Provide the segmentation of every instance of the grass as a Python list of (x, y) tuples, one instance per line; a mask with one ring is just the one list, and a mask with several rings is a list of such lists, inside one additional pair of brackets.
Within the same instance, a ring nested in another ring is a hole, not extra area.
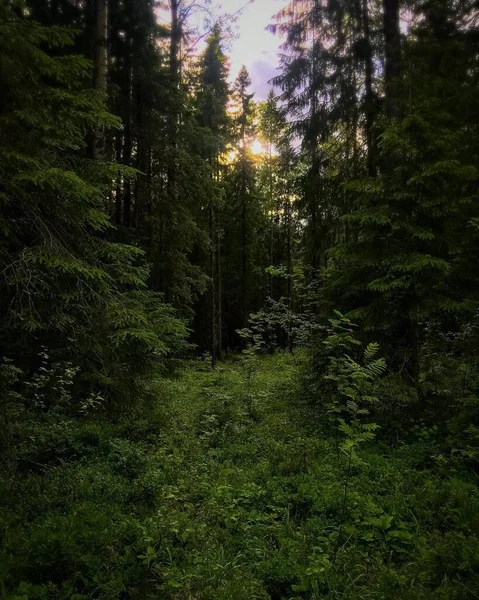
[(0, 514), (0, 597), (8, 600), (104, 598), (186, 600), (324, 599), (373, 600), (471, 600), (479, 597), (479, 496), (476, 484), (438, 459), (440, 444), (433, 431), (404, 445), (370, 444), (352, 464), (348, 481), (345, 463), (316, 416), (313, 399), (304, 399), (299, 372), (304, 357), (280, 354), (257, 361), (248, 390), (248, 368), (235, 356), (213, 373), (204, 362), (191, 362), (177, 379), (161, 379), (154, 383), (155, 401), (136, 410), (135, 414), (114, 424), (97, 420), (48, 422), (24, 440), (15, 474), (2, 478)]

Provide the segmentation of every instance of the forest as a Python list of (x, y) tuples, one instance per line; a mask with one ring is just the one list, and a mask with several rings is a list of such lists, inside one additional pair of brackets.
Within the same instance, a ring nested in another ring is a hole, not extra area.
[(257, 100), (248, 68), (232, 74), (229, 52), (240, 12), (258, 0), (230, 13), (208, 0), (0, 0), (0, 600), (475, 600), (479, 593), (479, 0), (282, 0), (263, 35), (278, 37), (277, 69), (266, 100)]

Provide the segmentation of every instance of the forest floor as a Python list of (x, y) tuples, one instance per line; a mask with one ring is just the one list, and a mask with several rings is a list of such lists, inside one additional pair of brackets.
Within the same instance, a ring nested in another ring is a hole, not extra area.
[(119, 422), (56, 420), (24, 442), (24, 476), (5, 479), (0, 490), (0, 524), (3, 540), (0, 549), (0, 597), (8, 600), (104, 598), (186, 600), (322, 599), (443, 600), (479, 598), (479, 497), (476, 486), (432, 463), (436, 447), (433, 431), (396, 447), (377, 441), (364, 450), (349, 470), (331, 438), (320, 428), (313, 403), (304, 401), (300, 370), (305, 357), (280, 354), (260, 359), (248, 367), (240, 357), (234, 357), (213, 371), (201, 360), (188, 365), (177, 377), (154, 382), (155, 400)]

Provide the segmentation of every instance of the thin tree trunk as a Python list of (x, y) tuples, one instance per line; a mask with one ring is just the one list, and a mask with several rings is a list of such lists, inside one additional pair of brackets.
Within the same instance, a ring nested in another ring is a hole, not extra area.
[[(115, 58), (114, 62), (110, 59), (109, 72), (111, 79), (113, 85), (121, 89), (122, 84), (121, 75), (122, 77), (121, 67), (122, 45), (120, 37), (120, 33), (121, 27), (118, 0), (108, 0), (108, 44), (111, 49), (111, 56)], [(114, 221), (117, 226), (121, 225), (123, 214), (123, 176), (118, 172), (116, 177), (115, 188), (115, 198)], [(123, 150), (123, 130), (116, 130), (114, 135), (113, 144), (114, 158), (118, 164), (122, 164)], [(112, 109), (115, 114), (122, 115), (122, 109), (119, 99), (122, 97), (118, 93)]]
[(217, 269), (217, 331), (218, 353), (218, 358), (220, 361), (223, 357), (223, 343), (222, 336), (223, 338), (222, 317), (222, 280), (221, 257), (221, 239), (219, 231), (217, 231), (217, 255), (216, 259)]
[[(123, 206), (123, 223), (126, 227), (130, 227), (131, 223), (131, 210), (132, 188), (131, 179), (127, 177), (124, 181)], [(125, 131), (123, 153), (123, 164), (130, 166), (132, 155), (132, 143), (131, 120), (131, 116), (129, 115), (125, 123)]]
[(376, 173), (375, 142), (373, 132), (374, 122), (376, 111), (375, 102), (375, 98), (373, 90), (373, 62), (372, 47), (370, 35), (370, 31), (368, 5), (367, 0), (362, 0), (362, 19), (363, 37), (365, 45), (364, 67), (365, 69), (365, 108), (366, 130), (368, 174), (373, 177)]
[[(274, 266), (274, 232), (275, 216), (273, 208), (273, 179), (272, 156), (272, 143), (270, 138), (269, 143), (269, 150), (268, 154), (269, 168), (268, 174), (269, 180), (269, 206), (271, 211), (270, 222), (270, 237), (271, 235), (270, 244), (270, 266)], [(274, 277), (272, 273), (270, 273), (270, 296), (273, 300), (274, 292)], [(270, 131), (269, 133), (270, 137), (272, 134)]]
[(395, 118), (399, 116), (400, 112), (400, 104), (399, 91), (401, 71), (401, 48), (399, 16), (399, 0), (383, 0), (383, 18), (385, 49), (385, 77), (386, 99), (386, 113), (388, 117)]
[[(123, 186), (122, 188), (123, 178), (119, 172), (116, 179), (115, 200), (115, 221), (116, 225), (121, 225), (122, 221), (123, 209)], [(122, 161), (123, 147), (123, 136), (121, 132), (117, 132), (115, 142), (116, 161), (119, 165)]]
[(170, 0), (171, 18), (171, 24), (169, 62), (170, 79), (173, 91), (172, 104), (168, 116), (168, 134), (170, 149), (170, 158), (168, 162), (167, 176), (169, 197), (174, 200), (176, 197), (176, 156), (177, 136), (178, 114), (178, 100), (177, 95), (179, 91), (179, 50), (181, 38), (181, 26), (179, 18), (179, 12), (180, 0)]
[(242, 168), (241, 191), (241, 203), (242, 208), (241, 213), (242, 264), (241, 291), (241, 298), (242, 326), (245, 326), (247, 321), (247, 276), (247, 245), (246, 220), (247, 216), (246, 203), (246, 192), (247, 188), (246, 183), (246, 117), (245, 108), (243, 105), (244, 117), (241, 130), (242, 144)]
[[(133, 31), (128, 31), (126, 35), (124, 72), (123, 85), (123, 94), (124, 98), (123, 115), (124, 138), (123, 149), (123, 157), (122, 161), (124, 165), (132, 166), (133, 142), (132, 127), (133, 109), (132, 88), (133, 78), (132, 51)], [(131, 178), (126, 177), (124, 181), (123, 200), (123, 224), (126, 228), (131, 226), (132, 206), (132, 183)], [(127, 0), (126, 5), (128, 20), (129, 24), (133, 21), (134, 13), (134, 0)]]
[(318, 213), (318, 200), (317, 196), (319, 165), (318, 149), (317, 116), (317, 107), (316, 84), (317, 74), (316, 53), (315, 49), (316, 45), (316, 17), (318, 6), (318, 0), (315, 0), (314, 9), (315, 13), (313, 21), (312, 34), (312, 46), (311, 79), (310, 83), (311, 91), (311, 108), (310, 121), (312, 130), (311, 143), (311, 167), (307, 189), (307, 193), (309, 197), (310, 222), (311, 230), (311, 265), (312, 269), (311, 276), (313, 280), (317, 278), (320, 256), (318, 245), (318, 232), (319, 228)]
[[(108, 21), (107, 14), (107, 0), (96, 0), (95, 9), (95, 28), (94, 51), (94, 88), (106, 102), (107, 92), (107, 82), (108, 66), (107, 47), (106, 43), (107, 37), (107, 25)], [(97, 128), (94, 133), (93, 144), (93, 158), (98, 160), (104, 158), (105, 152), (105, 137), (103, 128)]]
[[(287, 251), (287, 273), (288, 271), (287, 287), (288, 307), (289, 315), (291, 315), (293, 307), (293, 290), (292, 267), (292, 211), (289, 196), (286, 199), (286, 209), (287, 213), (286, 217), (287, 221), (287, 243), (286, 247)], [(288, 324), (287, 341), (287, 346), (290, 351), (292, 350), (291, 321), (291, 317)]]
[[(135, 183), (134, 194), (133, 224), (141, 236), (144, 232), (144, 228), (147, 198), (149, 191), (147, 183), (148, 158), (149, 142), (149, 121), (150, 109), (147, 99), (147, 92), (144, 80), (145, 77), (141, 68), (138, 68), (135, 60), (135, 67), (132, 74), (132, 98), (134, 99), (136, 127), (136, 167), (139, 172)], [(140, 25), (134, 38), (132, 51), (134, 56), (141, 56), (142, 50), (148, 48), (148, 38), (145, 26)]]
[(247, 301), (246, 297), (247, 291), (246, 279), (247, 271), (247, 259), (246, 236), (246, 199), (244, 194), (242, 194), (242, 213), (241, 217), (242, 245), (242, 279), (241, 283), (242, 297), (242, 325), (245, 326), (247, 319)]
[(217, 359), (217, 348), (216, 325), (217, 316), (216, 311), (216, 278), (215, 259), (216, 249), (215, 220), (213, 204), (210, 201), (209, 212), (210, 254), (210, 276), (211, 280), (210, 285), (210, 319), (211, 353), (211, 363), (213, 368), (215, 368)]

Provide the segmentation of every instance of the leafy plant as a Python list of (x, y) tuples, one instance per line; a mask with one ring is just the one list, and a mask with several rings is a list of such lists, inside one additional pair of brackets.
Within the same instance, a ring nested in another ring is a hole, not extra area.
[(342, 531), (349, 498), (349, 490), (352, 465), (359, 460), (358, 450), (361, 445), (373, 440), (375, 432), (379, 427), (376, 423), (368, 422), (369, 408), (379, 401), (374, 388), (376, 382), (386, 370), (385, 359), (376, 358), (379, 350), (378, 344), (371, 343), (363, 350), (361, 360), (356, 360), (349, 355), (352, 350), (358, 355), (361, 344), (354, 334), (354, 325), (338, 311), (335, 318), (330, 319), (330, 325), (326, 330), (326, 337), (322, 343), (320, 354), (322, 358), (326, 362), (324, 380), (328, 385), (328, 391), (330, 398), (326, 400), (327, 413), (335, 433), (336, 452), (339, 460), (340, 452), (346, 457), (344, 477), (342, 508), (342, 522), (338, 532), (335, 556), (342, 542)]

